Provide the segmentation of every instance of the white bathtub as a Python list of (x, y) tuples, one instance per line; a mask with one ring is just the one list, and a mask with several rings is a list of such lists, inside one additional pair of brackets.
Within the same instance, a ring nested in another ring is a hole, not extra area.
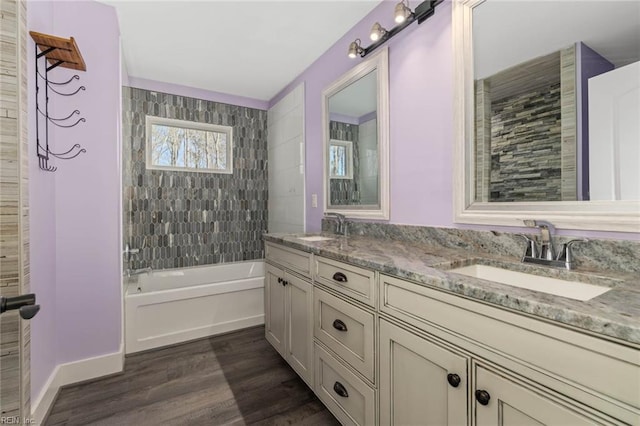
[(207, 266), (203, 266), (172, 270), (158, 271), (133, 277), (126, 283), (125, 302), (125, 352), (131, 353), (262, 324), (264, 323), (264, 261), (249, 261)]

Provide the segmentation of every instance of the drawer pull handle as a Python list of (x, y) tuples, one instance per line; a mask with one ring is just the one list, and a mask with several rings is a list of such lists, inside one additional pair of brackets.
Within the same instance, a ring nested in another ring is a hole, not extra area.
[(345, 323), (339, 319), (335, 319), (337, 320), (334, 320), (333, 325), (334, 328), (339, 331), (344, 332), (348, 331), (347, 327)]
[(452, 387), (456, 388), (460, 385), (461, 381), (460, 376), (456, 374), (448, 374), (447, 377), (448, 382)]
[(335, 382), (333, 389), (339, 396), (346, 398), (349, 396), (347, 391), (345, 387), (339, 382)]
[(477, 402), (481, 404), (482, 405), (488, 405), (490, 399), (490, 395), (487, 391), (483, 390), (475, 390), (475, 395)]
[(344, 273), (340, 272), (335, 272), (332, 279), (338, 282), (345, 283), (349, 280), (347, 280), (347, 276)]

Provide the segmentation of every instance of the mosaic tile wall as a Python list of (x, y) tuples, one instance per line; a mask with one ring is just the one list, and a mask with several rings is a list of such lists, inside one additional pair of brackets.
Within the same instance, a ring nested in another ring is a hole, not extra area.
[(331, 205), (348, 205), (359, 204), (360, 200), (360, 195), (358, 178), (360, 174), (358, 138), (359, 126), (335, 121), (330, 121), (329, 127), (330, 129), (330, 139), (349, 141), (353, 141), (353, 173), (354, 179), (330, 179), (330, 186), (329, 186)]
[(547, 88), (508, 98), (492, 103), (490, 197), (490, 201), (562, 201), (561, 165), (562, 157), (561, 148), (561, 137), (560, 84), (555, 84)]
[[(123, 146), (124, 224), (125, 240), (131, 247), (140, 249), (140, 254), (131, 258), (130, 269), (149, 267), (156, 269), (175, 268), (264, 258), (262, 234), (267, 228), (267, 164), (266, 111), (184, 97), (134, 88), (123, 87)], [(233, 174), (224, 174), (155, 170), (147, 170), (145, 163), (145, 115), (224, 125), (233, 127)]]

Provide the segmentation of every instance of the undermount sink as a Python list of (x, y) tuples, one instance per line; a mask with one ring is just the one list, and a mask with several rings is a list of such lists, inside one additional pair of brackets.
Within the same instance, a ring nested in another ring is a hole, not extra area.
[(581, 301), (587, 301), (604, 293), (612, 289), (596, 285), (541, 276), (484, 265), (477, 264), (449, 270), (449, 272), (455, 273), (517, 287), (564, 297)]
[(298, 237), (297, 239), (310, 242), (315, 242), (322, 241), (330, 240), (334, 239), (330, 237), (318, 236), (310, 236), (306, 237)]

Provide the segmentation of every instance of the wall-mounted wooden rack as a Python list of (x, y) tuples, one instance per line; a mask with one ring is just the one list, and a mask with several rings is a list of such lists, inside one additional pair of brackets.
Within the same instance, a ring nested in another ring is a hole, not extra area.
[[(86, 90), (85, 86), (80, 86), (74, 91), (65, 92), (63, 88), (80, 79), (79, 75), (75, 75), (66, 81), (62, 82), (56, 82), (49, 80), (49, 72), (58, 67), (67, 68), (79, 71), (86, 71), (86, 65), (73, 36), (68, 39), (31, 31), (29, 32), (35, 43), (36, 81), (36, 127), (37, 153), (40, 169), (47, 171), (54, 171), (58, 168), (49, 164), (51, 157), (59, 159), (72, 159), (87, 151), (79, 144), (75, 144), (68, 150), (64, 152), (53, 152), (49, 146), (49, 123), (64, 128), (71, 128), (87, 120), (83, 117), (77, 118), (80, 113), (77, 109), (65, 117), (54, 118), (49, 115), (49, 90), (60, 96), (72, 96), (81, 91)], [(41, 79), (45, 81), (44, 112), (42, 106), (39, 83)], [(39, 115), (44, 116), (44, 142), (40, 141), (41, 131), (39, 120)]]

